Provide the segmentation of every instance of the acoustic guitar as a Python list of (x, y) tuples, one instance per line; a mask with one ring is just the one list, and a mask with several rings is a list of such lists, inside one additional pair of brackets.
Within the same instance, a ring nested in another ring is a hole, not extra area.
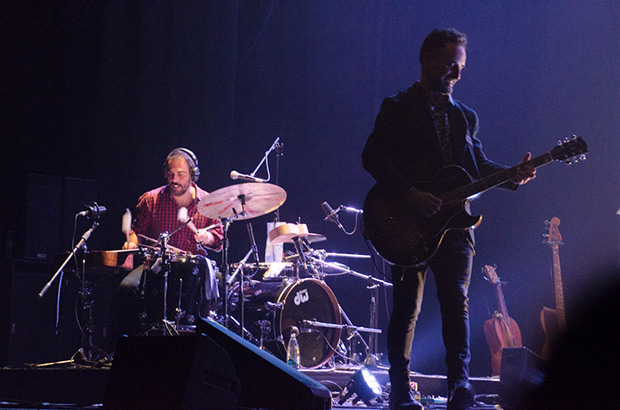
[(559, 254), (559, 245), (563, 244), (561, 235), (559, 231), (560, 219), (554, 216), (549, 223), (549, 228), (546, 243), (551, 247), (552, 251), (553, 259), (552, 263), (553, 267), (554, 291), (555, 301), (555, 310), (544, 306), (541, 311), (540, 316), (541, 324), (545, 334), (545, 342), (541, 351), (541, 355), (544, 359), (548, 359), (550, 355), (552, 347), (558, 336), (566, 330), (566, 313), (564, 299), (562, 279)]
[(484, 322), (484, 331), (486, 339), (491, 351), (492, 376), (500, 375), (501, 367), (501, 361), (503, 348), (518, 347), (522, 347), (522, 339), (520, 329), (516, 321), (509, 316), (505, 301), (501, 283), (493, 266), (485, 265), (482, 269), (486, 279), (494, 286), (499, 308), (493, 314), (491, 319)]
[[(442, 200), (442, 209), (431, 218), (422, 218), (394, 194), (395, 188), (385, 183), (376, 183), (366, 196), (364, 206), (364, 234), (381, 257), (391, 264), (410, 266), (421, 265), (433, 256), (448, 230), (455, 229), (465, 229), (478, 226), (482, 217), (470, 215), (466, 210), (466, 204), (475, 196), (511, 180), (515, 177), (519, 165), (502, 170), (476, 181), (462, 168), (452, 165), (442, 168), (430, 181), (424, 182), (411, 181), (418, 190), (429, 192)], [(571, 158), (584, 155), (587, 151), (587, 145), (581, 137), (575, 137), (557, 146), (547, 153), (530, 160), (528, 164), (536, 168), (553, 161), (565, 161), (570, 163)]]

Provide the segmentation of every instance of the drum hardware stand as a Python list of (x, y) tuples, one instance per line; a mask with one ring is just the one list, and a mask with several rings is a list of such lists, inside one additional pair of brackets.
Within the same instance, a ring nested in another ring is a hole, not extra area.
[[(381, 330), (377, 328), (378, 324), (378, 285), (389, 287), (393, 287), (391, 283), (382, 280), (369, 275), (365, 275), (355, 271), (347, 267), (346, 268), (337, 264), (330, 263), (320, 259), (309, 256), (309, 259), (322, 266), (326, 267), (364, 279), (372, 283), (368, 287), (372, 292), (371, 296), (370, 313), (370, 327), (363, 330), (371, 333), (369, 338), (370, 346), (359, 336), (367, 350), (366, 358), (364, 364), (368, 366), (376, 366), (379, 358), (377, 338), (377, 333), (381, 333)], [(342, 314), (350, 325), (352, 325), (342, 308), (340, 308)], [(370, 331), (368, 329), (378, 330), (378, 332)]]
[[(371, 333), (369, 336), (369, 340), (368, 353), (363, 364), (368, 367), (377, 367), (379, 357), (378, 348), (378, 333)], [(366, 287), (371, 291), (370, 316), (370, 328), (378, 328), (378, 307), (377, 303), (378, 299), (378, 294), (379, 284), (374, 283)]]
[[(169, 239), (181, 229), (193, 220), (190, 218), (182, 224), (171, 233), (165, 232), (161, 233), (157, 242), (161, 250), (161, 263), (160, 265), (163, 272), (163, 290), (162, 295), (163, 317), (159, 325), (155, 325), (144, 333), (147, 334), (151, 331), (159, 329), (163, 331), (164, 335), (175, 336), (179, 336), (178, 327), (180, 316), (181, 288), (179, 292), (179, 306), (175, 317), (175, 321), (168, 320), (168, 303), (167, 299), (168, 295), (169, 275), (171, 271), (170, 258), (168, 251), (169, 248), (173, 251), (178, 251), (178, 249), (173, 247), (168, 244)], [(146, 275), (146, 270), (142, 273)]]
[[(167, 313), (168, 303), (167, 299), (168, 293), (168, 284), (170, 269), (171, 267), (168, 252), (169, 247), (168, 242), (170, 236), (177, 232), (183, 225), (170, 234), (168, 232), (164, 232), (159, 235), (159, 243), (161, 251), (161, 255), (160, 257), (161, 261), (160, 265), (163, 272), (163, 286), (162, 297), (163, 317), (160, 322), (144, 333), (147, 334), (153, 330), (162, 330), (164, 335), (173, 336), (178, 336), (179, 333), (175, 322), (168, 320)], [(146, 276), (146, 269), (142, 274)]]
[[(235, 282), (237, 275), (239, 275), (239, 302), (241, 317), (240, 323), (236, 321), (236, 325), (238, 325), (240, 329), (240, 336), (244, 337), (244, 333), (248, 331), (244, 328), (244, 300), (245, 298), (243, 294), (244, 278), (243, 270), (250, 256), (254, 253), (254, 249), (250, 248), (242, 260), (239, 262), (237, 267), (233, 273), (226, 282), (226, 289)], [(226, 316), (229, 319), (234, 319), (234, 318)]]
[[(303, 250), (302, 243), (303, 238), (297, 237), (292, 238), (295, 249), (299, 257), (298, 263), (303, 270), (305, 277), (309, 277), (309, 273), (306, 255)], [(297, 279), (300, 280), (300, 273), (298, 268), (297, 271)]]
[[(340, 312), (347, 324), (340, 325), (312, 320), (303, 320), (301, 321), (304, 326), (322, 328), (326, 328), (346, 330), (349, 335), (346, 339), (350, 344), (353, 338), (358, 338), (364, 347), (365, 352), (367, 353), (367, 357), (370, 356), (370, 350), (369, 346), (358, 332), (366, 332), (374, 334), (378, 334), (383, 333), (381, 329), (363, 327), (359, 326), (354, 326), (340, 305), (339, 306)], [(351, 345), (347, 349), (352, 356), (353, 351)], [(355, 361), (355, 357), (349, 357), (349, 360)]]
[(261, 334), (259, 342), (259, 345), (258, 345), (261, 350), (266, 350), (264, 346), (264, 341), (266, 337), (271, 331), (272, 329), (271, 322), (267, 320), (260, 320), (258, 323), (260, 330)]
[[(229, 323), (232, 319), (236, 322), (229, 313), (229, 306), (230, 292), (229, 287), (235, 280), (236, 276), (249, 257), (253, 253), (253, 249), (250, 249), (241, 262), (238, 267), (232, 275), (230, 274), (229, 257), (229, 240), (228, 233), (230, 225), (234, 220), (242, 218), (246, 215), (245, 206), (245, 194), (238, 195), (242, 208), (242, 212), (238, 214), (234, 208), (233, 209), (234, 216), (230, 218), (224, 218), (220, 217), (220, 224), (222, 225), (223, 237), (222, 263), (225, 267), (224, 282), (224, 290), (223, 288), (224, 298), (223, 304), (224, 306), (223, 323), (224, 327), (229, 328)], [(243, 304), (243, 287), (243, 275), (240, 275), (240, 303)], [(240, 326), (241, 337), (243, 337), (244, 327)], [(239, 323), (234, 324), (239, 325)]]

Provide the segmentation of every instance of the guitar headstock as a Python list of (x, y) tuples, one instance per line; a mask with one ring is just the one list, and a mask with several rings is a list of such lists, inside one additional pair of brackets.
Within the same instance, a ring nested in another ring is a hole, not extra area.
[(566, 138), (562, 141), (558, 141), (558, 146), (554, 147), (550, 152), (551, 157), (555, 160), (559, 161), (563, 161), (569, 164), (586, 159), (587, 146), (584, 140), (580, 137), (573, 135), (572, 139)]
[(495, 267), (488, 265), (484, 265), (486, 266), (483, 266), (482, 270), (485, 275), (485, 279), (487, 279), (490, 283), (496, 285), (499, 281), (499, 279), (495, 270)]
[(545, 221), (545, 224), (548, 225), (548, 233), (544, 235), (547, 239), (543, 242), (552, 245), (562, 244), (562, 237), (559, 230), (560, 220), (558, 217), (554, 217), (549, 221)]

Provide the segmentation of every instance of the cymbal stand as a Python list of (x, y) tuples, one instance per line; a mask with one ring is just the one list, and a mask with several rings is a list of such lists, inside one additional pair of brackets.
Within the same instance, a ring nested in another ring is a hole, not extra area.
[[(302, 242), (300, 237), (293, 237), (293, 241), (295, 249), (299, 257), (298, 262), (302, 270), (303, 268), (304, 277), (309, 277), (309, 273), (306, 255), (304, 251), (303, 252)], [(301, 275), (300, 274), (300, 270), (298, 266), (297, 273), (297, 279), (299, 280)]]
[[(234, 220), (242, 218), (246, 215), (245, 206), (245, 195), (238, 195), (242, 208), (242, 212), (238, 213), (233, 207), (233, 217), (228, 218), (222, 217), (219, 218), (222, 226), (223, 235), (222, 244), (222, 263), (225, 268), (224, 280), (223, 281), (224, 306), (223, 323), (224, 327), (229, 328), (229, 323), (231, 318), (229, 312), (229, 307), (230, 291), (229, 287), (234, 281), (236, 276), (239, 272), (239, 269), (235, 270), (232, 276), (230, 275), (229, 256), (229, 238), (228, 233), (230, 225)], [(251, 249), (246, 255), (243, 264), (248, 259), (252, 252)], [(242, 292), (242, 287), (239, 291)], [(242, 285), (242, 278), (241, 280), (241, 287)]]
[(163, 308), (163, 316), (162, 323), (164, 334), (175, 336), (179, 336), (179, 333), (175, 322), (168, 320), (168, 312), (167, 314), (168, 303), (167, 299), (168, 295), (169, 275), (171, 270), (170, 259), (168, 252), (168, 241), (171, 235), (178, 231), (178, 229), (171, 233), (165, 232), (160, 234), (159, 239), (161, 250), (161, 263), (163, 274), (163, 300), (162, 304)]
[[(235, 321), (235, 324), (239, 326), (240, 336), (243, 337), (245, 328), (244, 327), (244, 297), (243, 293), (244, 279), (243, 269), (249, 258), (254, 252), (254, 248), (250, 248), (242, 260), (239, 262), (237, 267), (233, 273), (226, 281), (226, 288), (228, 289), (234, 282), (238, 274), (239, 276), (239, 301), (241, 317), (240, 323)], [(235, 318), (229, 317), (227, 314), (226, 319), (228, 320)]]

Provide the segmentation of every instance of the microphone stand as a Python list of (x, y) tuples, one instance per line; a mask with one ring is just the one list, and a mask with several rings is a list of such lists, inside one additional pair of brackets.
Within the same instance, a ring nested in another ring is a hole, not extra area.
[[(278, 136), (268, 151), (266, 151), (264, 156), (258, 165), (250, 175), (250, 176), (254, 177), (255, 175), (262, 165), (267, 159), (269, 154), (279, 145), (278, 140), (279, 142), (279, 138)], [(269, 170), (268, 173), (268, 177), (267, 182), (269, 179)], [(268, 171), (268, 167), (267, 165), (267, 169)]]
[[(364, 329), (370, 333), (369, 339), (370, 345), (366, 343), (356, 328), (352, 328), (353, 333), (350, 337), (356, 336), (361, 340), (367, 353), (364, 364), (370, 367), (377, 367), (378, 349), (377, 337), (381, 330), (377, 329), (378, 323), (378, 289), (379, 285), (392, 288), (392, 284), (371, 275), (365, 275), (355, 271), (347, 267), (343, 267), (337, 264), (330, 263), (318, 258), (309, 255), (307, 259), (324, 267), (328, 267), (337, 271), (350, 274), (359, 278), (365, 279), (372, 284), (367, 287), (371, 292), (370, 319), (370, 330)], [(340, 311), (347, 322), (352, 325), (341, 306), (339, 305)]]
[(86, 243), (93, 231), (99, 226), (99, 221), (95, 220), (92, 225), (82, 236), (80, 240), (50, 280), (44, 286), (38, 294), (39, 298), (42, 298), (51, 286), (55, 280), (62, 271), (71, 258), (74, 257), (78, 249), (82, 248)]
[(35, 365), (35, 367), (44, 367), (61, 364), (86, 364), (90, 363), (95, 364), (92, 360), (92, 335), (93, 331), (92, 318), (92, 300), (86, 297), (90, 296), (90, 290), (86, 286), (85, 268), (86, 262), (86, 243), (93, 231), (100, 225), (96, 218), (90, 227), (82, 236), (80, 240), (76, 245), (49, 281), (44, 286), (37, 295), (42, 298), (62, 271), (72, 257), (74, 257), (79, 249), (83, 249), (81, 281), (80, 299), (82, 303), (83, 309), (88, 311), (88, 321), (86, 325), (86, 334), (82, 336), (82, 346), (70, 359), (57, 362), (40, 364)]

